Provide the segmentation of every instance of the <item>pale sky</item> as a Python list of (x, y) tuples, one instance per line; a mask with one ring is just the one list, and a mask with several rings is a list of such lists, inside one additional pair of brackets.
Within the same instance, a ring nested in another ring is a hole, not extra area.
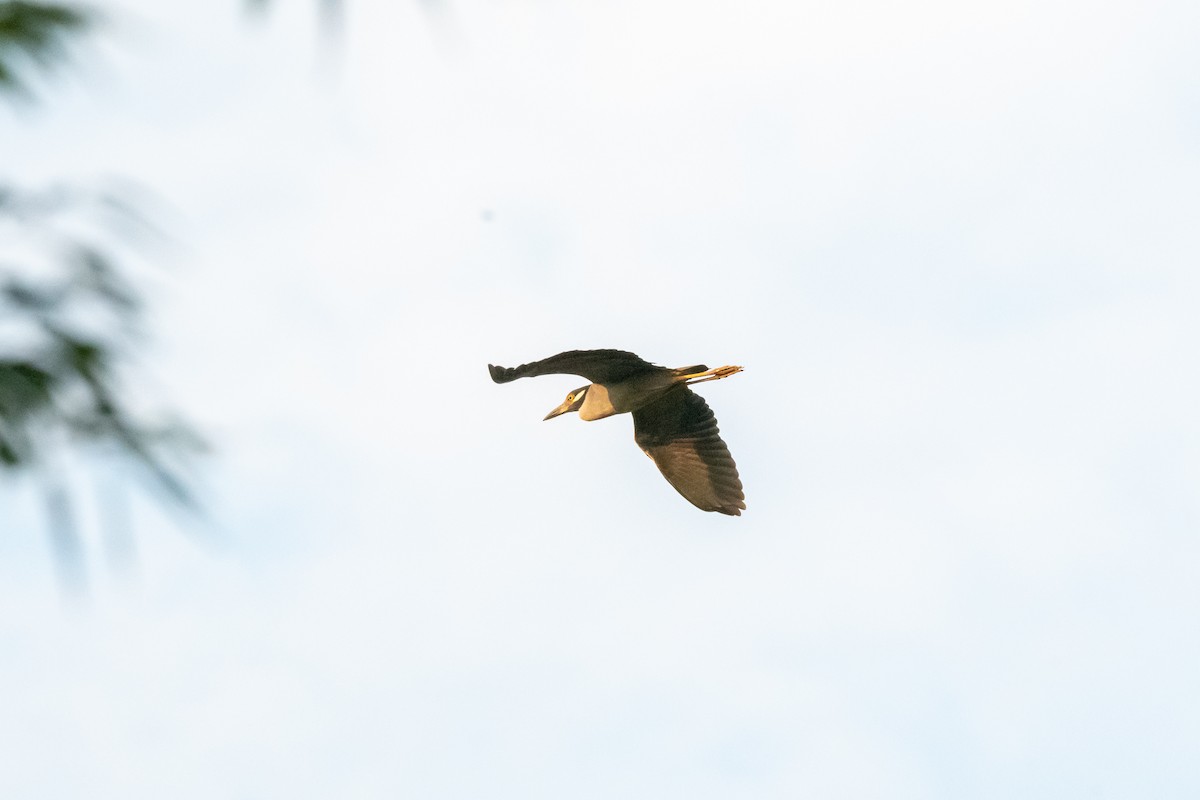
[[(133, 373), (138, 400), (174, 403), (215, 445), (199, 474), (206, 519), (180, 522), (133, 491), (135, 563), (108, 566), (94, 515), (87, 516), (88, 600), (63, 603), (32, 485), (0, 485), (0, 793), (13, 798), (816, 798), (1192, 798), (1200, 795), (1200, 381), (1195, 370), (1200, 292), (1200, 7), (1188, 2), (645, 3), (447, 2), (440, 6), (350, 0), (340, 52), (320, 45), (312, 2), (282, 2), (265, 21), (247, 20), (239, 3), (177, 4), (128, 0), (36, 110), (0, 109), (1, 175), (24, 186), (121, 176), (147, 188), (176, 243), (145, 278), (154, 340)], [(581, 379), (564, 375), (493, 385), (485, 364), (516, 365), (572, 348), (625, 348), (664, 366), (743, 364), (745, 373), (702, 387), (740, 470), (749, 507), (740, 519), (700, 512), (681, 499), (636, 448), (629, 419), (540, 421)], [(89, 499), (113, 477), (72, 463), (72, 486)]]

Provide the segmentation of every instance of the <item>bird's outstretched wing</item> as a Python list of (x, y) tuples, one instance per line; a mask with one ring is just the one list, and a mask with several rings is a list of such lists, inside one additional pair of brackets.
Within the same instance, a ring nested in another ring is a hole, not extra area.
[(493, 380), (498, 383), (505, 383), (521, 378), (552, 374), (570, 374), (582, 376), (594, 383), (607, 383), (620, 381), (635, 375), (663, 369), (648, 362), (630, 352), (608, 349), (578, 350), (564, 352), (545, 359), (510, 368), (489, 365), (488, 369)]
[(684, 498), (703, 510), (738, 516), (745, 507), (744, 496), (735, 463), (720, 435), (715, 416), (703, 398), (683, 385), (668, 392), (660, 399), (633, 412), (636, 442), (654, 461), (666, 479)]

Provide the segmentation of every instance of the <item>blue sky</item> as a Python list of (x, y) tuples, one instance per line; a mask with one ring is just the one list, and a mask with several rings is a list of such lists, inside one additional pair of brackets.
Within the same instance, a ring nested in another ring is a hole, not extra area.
[[(122, 175), (153, 189), (178, 245), (167, 270), (146, 270), (155, 342), (142, 361), (146, 402), (171, 398), (215, 443), (202, 477), (209, 521), (180, 525), (135, 495), (136, 562), (123, 572), (105, 567), (100, 532), (88, 527), (91, 598), (78, 608), (61, 604), (31, 486), (5, 485), (0, 591), (0, 794), (13, 797), (828, 798), (1187, 798), (1200, 792), (1198, 394), (1195, 361), (1200, 166), (1195, 7), (1185, 3), (552, 3), (349, 4), (342, 53), (321, 51), (309, 3), (280, 3), (267, 24), (248, 24), (236, 2), (191, 9), (148, 2), (113, 4), (112, 23), (40, 109), (0, 118), (5, 174), (27, 184)], [(742, 363), (746, 373), (702, 387), (742, 473), (749, 510), (737, 519), (698, 512), (676, 495), (634, 445), (629, 419), (540, 421), (580, 379), (561, 375), (496, 387), (484, 369), (588, 347), (624, 347), (662, 365)], [(104, 480), (76, 463), (71, 479), (85, 498)]]

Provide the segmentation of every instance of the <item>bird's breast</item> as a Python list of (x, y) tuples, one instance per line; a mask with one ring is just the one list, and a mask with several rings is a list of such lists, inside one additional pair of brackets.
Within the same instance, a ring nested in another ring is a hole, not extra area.
[(583, 404), (580, 408), (578, 413), (581, 420), (592, 421), (604, 418), (621, 412), (613, 403), (608, 388), (600, 384), (592, 384), (586, 392)]

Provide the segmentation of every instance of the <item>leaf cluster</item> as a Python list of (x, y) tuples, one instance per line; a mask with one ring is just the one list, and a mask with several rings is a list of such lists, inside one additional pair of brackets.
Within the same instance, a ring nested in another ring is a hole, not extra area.
[(79, 35), (87, 32), (94, 25), (96, 13), (75, 5), (17, 1), (0, 3), (0, 91), (28, 97), (33, 94), (27, 81), (20, 76), (31, 66), (47, 73), (69, 58), (68, 44)]
[(168, 464), (168, 458), (200, 448), (200, 440), (178, 421), (151, 422), (132, 407), (132, 395), (120, 380), (122, 356), (137, 340), (143, 302), (116, 260), (115, 251), (82, 233), (79, 221), (95, 222), (96, 209), (104, 210), (101, 219), (129, 206), (110, 197), (93, 198), (84, 193), (62, 191), (33, 194), (0, 187), (0, 232), (6, 217), (17, 223), (9, 227), (25, 239), (36, 239), (40, 247), (25, 250), (25, 260), (0, 264), (0, 323), (0, 373), (0, 470), (14, 472), (44, 466), (63, 441), (89, 444), (141, 464), (174, 501), (191, 502), (184, 482)]

